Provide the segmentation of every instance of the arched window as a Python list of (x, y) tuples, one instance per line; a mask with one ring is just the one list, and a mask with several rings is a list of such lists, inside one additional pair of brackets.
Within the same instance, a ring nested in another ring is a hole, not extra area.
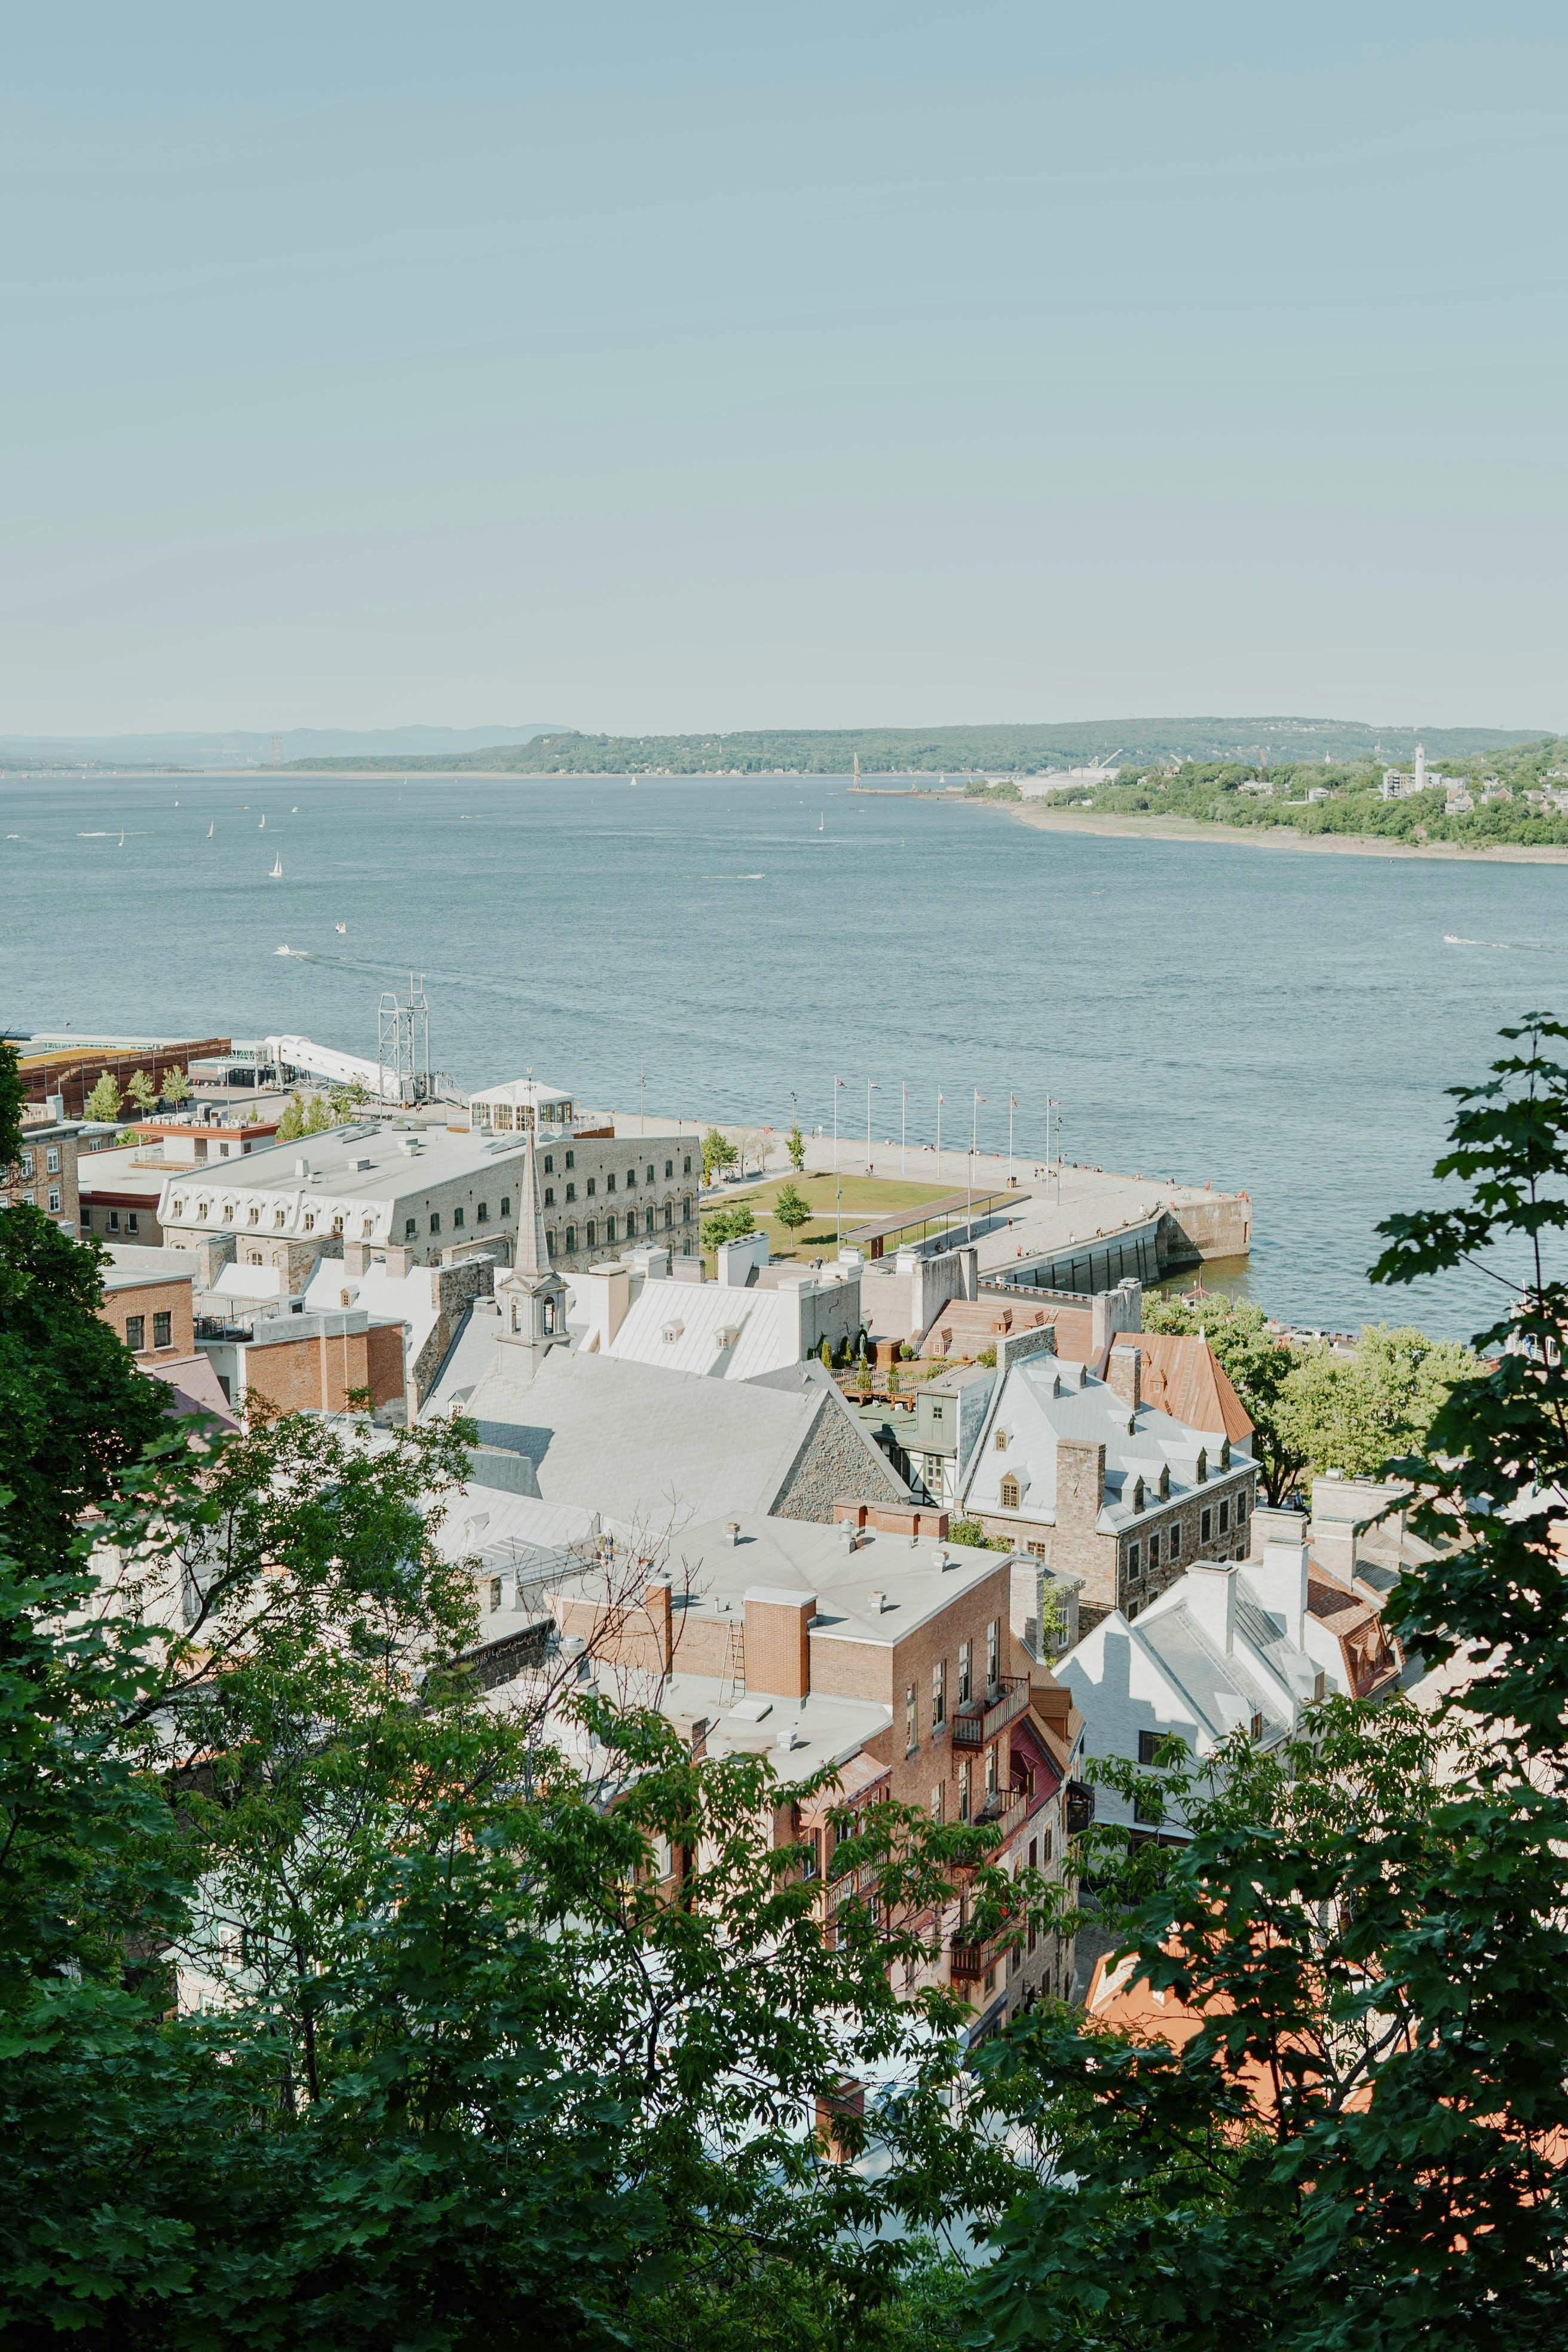
[(1009, 1475), (1002, 1479), (1000, 1490), (1001, 1507), (1007, 1510), (1016, 1510), (1019, 1505), (1019, 1486), (1016, 1478)]
[(565, 1254), (570, 1255), (575, 1254), (577, 1245), (575, 1226), (568, 1224), (565, 1233)]
[(552, 1260), (556, 1253), (556, 1233), (552, 1230), (547, 1230), (545, 1238), (547, 1253)]
[(645, 1212), (645, 1231), (650, 1236), (655, 1232), (655, 1210), (650, 1204)]
[(615, 1215), (613, 1213), (607, 1217), (605, 1224), (605, 1237), (607, 1243), (613, 1244), (616, 1238)]
[(585, 1247), (592, 1250), (596, 1244), (596, 1221), (591, 1220), (586, 1223), (585, 1233)]
[(667, 1229), (672, 1227), (674, 1215), (674, 1205), (672, 1202), (666, 1202), (664, 1208), (664, 1224)]

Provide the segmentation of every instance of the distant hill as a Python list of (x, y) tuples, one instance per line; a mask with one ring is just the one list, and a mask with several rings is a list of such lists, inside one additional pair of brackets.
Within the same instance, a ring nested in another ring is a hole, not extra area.
[[(1125, 719), (1053, 725), (972, 726), (931, 730), (754, 730), (636, 738), (540, 730), (524, 740), (455, 753), (397, 757), (398, 769), (521, 774), (848, 773), (857, 754), (863, 772), (1030, 773), (1117, 757), (1131, 762), (1175, 757), (1206, 761), (1268, 757), (1271, 763), (1303, 761), (1409, 760), (1419, 739), (1434, 760), (1539, 740), (1548, 730), (1381, 728), (1355, 721), (1279, 717)], [(383, 761), (362, 756), (303, 759), (294, 764), (348, 769), (381, 766)]]
[[(264, 766), (272, 761), (274, 733), (232, 729), (228, 730), (69, 737), (0, 736), (0, 767), (174, 767), (188, 769)], [(276, 733), (283, 764), (344, 759), (350, 761), (428, 757), (460, 759), (491, 746), (519, 747), (547, 730), (544, 726), (510, 724), (457, 729), (431, 726), (361, 730), (282, 729)]]

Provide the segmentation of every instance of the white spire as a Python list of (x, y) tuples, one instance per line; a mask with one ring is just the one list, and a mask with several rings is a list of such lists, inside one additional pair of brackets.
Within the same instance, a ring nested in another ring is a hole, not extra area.
[(522, 1180), (522, 1196), (520, 1202), (518, 1240), (514, 1272), (542, 1276), (552, 1271), (543, 1225), (536, 1157), (534, 1127), (531, 1124), (528, 1129)]

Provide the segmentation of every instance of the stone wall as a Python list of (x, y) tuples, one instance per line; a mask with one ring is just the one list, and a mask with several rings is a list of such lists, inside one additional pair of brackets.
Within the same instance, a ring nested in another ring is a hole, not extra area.
[(491, 1259), (472, 1258), (459, 1263), (428, 1268), (432, 1302), (437, 1308), (437, 1320), (409, 1370), (408, 1378), (416, 1410), (423, 1403), (455, 1339), (466, 1307), (476, 1298), (493, 1297), (495, 1266)]
[(836, 1499), (848, 1492), (878, 1499), (909, 1501), (909, 1490), (877, 1447), (860, 1431), (837, 1391), (824, 1391), (823, 1404), (771, 1507), (776, 1516), (826, 1525), (834, 1524)]

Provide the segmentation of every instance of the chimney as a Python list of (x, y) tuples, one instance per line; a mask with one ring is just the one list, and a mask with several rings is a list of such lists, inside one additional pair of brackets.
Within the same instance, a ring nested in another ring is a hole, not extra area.
[(1266, 1612), (1283, 1620), (1285, 1639), (1297, 1648), (1302, 1647), (1303, 1619), (1307, 1608), (1309, 1559), (1307, 1545), (1300, 1541), (1268, 1540), (1265, 1543), (1261, 1559), (1247, 1563), (1247, 1580)]
[(644, 1596), (644, 1605), (649, 1620), (652, 1633), (655, 1667), (665, 1673), (669, 1672), (673, 1653), (671, 1586), (668, 1580), (655, 1580), (647, 1586)]
[(1058, 1439), (1057, 1448), (1058, 1527), (1080, 1533), (1093, 1532), (1104, 1502), (1106, 1447), (1085, 1440)]
[(1105, 1375), (1107, 1385), (1134, 1413), (1142, 1402), (1142, 1349), (1135, 1344), (1118, 1344), (1111, 1347)]
[(817, 1612), (817, 1594), (757, 1586), (745, 1593), (745, 1649), (747, 1690), (784, 1697), (805, 1698), (810, 1690), (809, 1623)]
[(1190, 1569), (1185, 1579), (1184, 1606), (1210, 1643), (1222, 1654), (1229, 1657), (1234, 1652), (1237, 1579), (1236, 1567), (1202, 1562)]
[(727, 1523), (725, 1533), (728, 1541), (731, 1548), (738, 1546), (741, 1533), (740, 1523), (733, 1520)]

